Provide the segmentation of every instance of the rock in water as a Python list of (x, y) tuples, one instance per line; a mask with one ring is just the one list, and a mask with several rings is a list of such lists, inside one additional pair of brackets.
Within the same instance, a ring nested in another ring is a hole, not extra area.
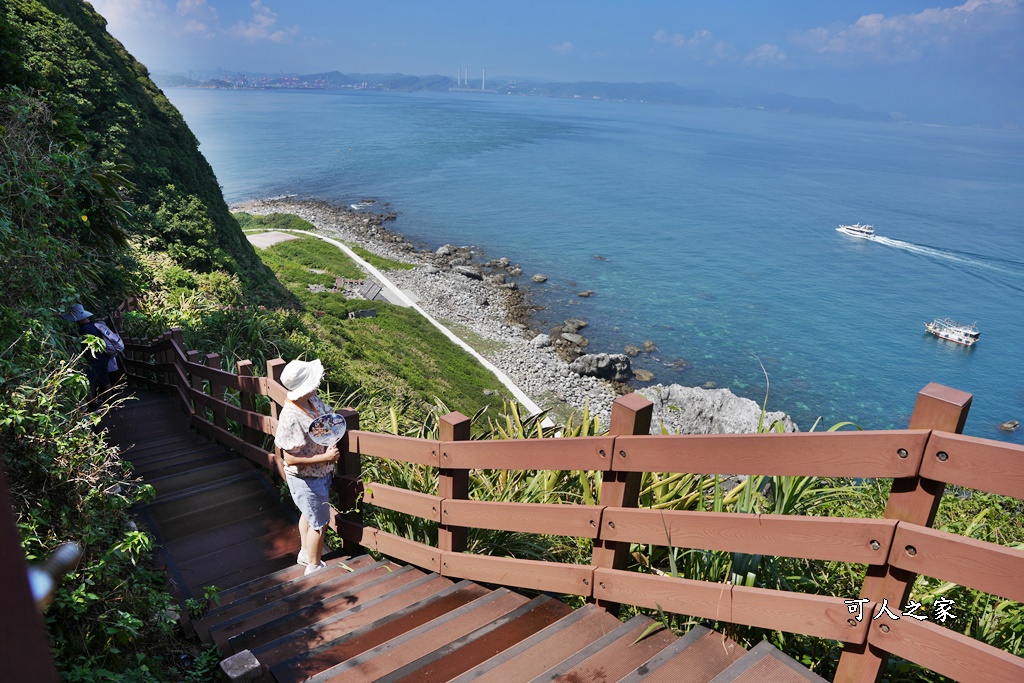
[(569, 367), (572, 371), (580, 375), (597, 377), (618, 382), (626, 382), (633, 377), (629, 358), (624, 354), (584, 354), (572, 362)]
[(638, 368), (633, 371), (634, 378), (642, 382), (651, 382), (654, 378), (654, 374), (650, 371), (642, 368)]
[[(727, 389), (705, 389), (674, 384), (666, 386), (660, 385), (643, 388), (636, 392), (654, 402), (652, 425), (652, 431), (660, 433), (661, 425), (665, 425), (670, 433), (688, 434), (743, 433), (755, 433), (761, 416), (761, 406), (752, 400), (737, 396)], [(783, 412), (766, 412), (763, 423), (765, 428), (780, 420), (786, 432), (797, 432), (800, 428)]]
[(539, 273), (532, 276), (531, 279), (534, 282), (539, 283), (543, 283), (548, 279), (546, 275)]

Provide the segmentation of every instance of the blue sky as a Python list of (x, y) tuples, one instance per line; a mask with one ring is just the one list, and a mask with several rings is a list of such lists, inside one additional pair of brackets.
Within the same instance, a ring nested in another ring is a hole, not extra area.
[(108, 30), (151, 70), (223, 69), (235, 72), (312, 72), (440, 74), (454, 77), (461, 65), (477, 80), (484, 66), (489, 78), (514, 77), (552, 80), (663, 81), (741, 91), (780, 92), (809, 97), (824, 97), (874, 110), (897, 111), (917, 119), (993, 125), (1024, 123), (1024, 0), (900, 1), (722, 0), (718, 2), (570, 0), (496, 2), (454, 0), (443, 2), (340, 0), (93, 0), (92, 5), (108, 19)]

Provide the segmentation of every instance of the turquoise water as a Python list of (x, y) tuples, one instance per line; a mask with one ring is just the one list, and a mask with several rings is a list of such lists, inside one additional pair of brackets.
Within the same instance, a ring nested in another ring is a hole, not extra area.
[[(430, 247), (447, 242), (476, 245), (489, 257), (508, 256), (530, 274), (544, 272), (549, 282), (530, 287), (533, 300), (545, 306), (536, 323), (544, 329), (570, 316), (588, 320), (591, 349), (615, 352), (650, 339), (660, 349), (633, 362), (655, 373), (655, 382), (722, 386), (759, 401), (766, 390), (762, 362), (771, 379), (770, 409), (787, 411), (806, 430), (820, 415), (825, 425), (848, 419), (870, 429), (905, 428), (918, 391), (932, 380), (976, 395), (965, 432), (1024, 444), (1024, 429), (1009, 435), (997, 427), (1008, 418), (1024, 421), (1024, 366), (1020, 359), (1024, 329), (1024, 133), (840, 121), (766, 113), (587, 101), (444, 94), (421, 95), (318, 91), (168, 91), (195, 132), (230, 201), (290, 193), (348, 202), (371, 197), (390, 203), (399, 216), (394, 228)], [(926, 335), (924, 321), (944, 316), (977, 323), (983, 336), (972, 349)], [(836, 233), (838, 223), (874, 223), (879, 239), (871, 242)]]

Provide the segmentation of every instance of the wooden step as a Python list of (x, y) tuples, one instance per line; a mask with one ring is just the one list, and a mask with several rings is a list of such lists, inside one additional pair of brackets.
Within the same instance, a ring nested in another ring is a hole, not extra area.
[(306, 606), (341, 599), (359, 590), (362, 584), (388, 575), (389, 569), (386, 563), (379, 563), (355, 572), (348, 572), (335, 566), (314, 573), (299, 580), (302, 590), (237, 615), (209, 627), (209, 636), (223, 654), (227, 655), (232, 652), (227, 643), (231, 637), (280, 618)]
[(250, 462), (237, 458), (214, 458), (194, 462), (173, 468), (169, 471), (162, 469), (152, 474), (155, 476), (146, 476), (146, 482), (152, 486), (158, 497), (173, 494), (212, 480), (217, 480), (253, 471), (254, 467)]
[(240, 543), (244, 543), (246, 539), (256, 538), (278, 531), (291, 530), (298, 544), (299, 540), (296, 521), (282, 516), (281, 511), (272, 509), (244, 519), (202, 529), (193, 534), (164, 543), (164, 547), (181, 565), (210, 554), (219, 552), (225, 548), (224, 539), (235, 539)]
[(724, 635), (700, 626), (696, 626), (683, 636), (649, 661), (639, 670), (623, 678), (619, 683), (709, 683), (712, 679), (745, 654), (745, 649)]
[(380, 683), (444, 683), (522, 641), (572, 612), (568, 605), (547, 596), (539, 596), (523, 606), (416, 660), (380, 679)]
[[(236, 585), (234, 587), (222, 590), (219, 594), (222, 605), (227, 605), (244, 598), (248, 594), (258, 592), (266, 588), (295, 579), (302, 578), (305, 567), (296, 563), (293, 557), (293, 563), (289, 566), (275, 572), (264, 575)], [(371, 557), (362, 554), (356, 558), (351, 558), (340, 551), (329, 551), (323, 555), (322, 560), (326, 562), (335, 561), (358, 567), (374, 561)], [(295, 524), (291, 523), (292, 528), (295, 529)]]
[(351, 577), (360, 577), (368, 570), (387, 571), (392, 570), (389, 562), (385, 561), (375, 562), (369, 555), (361, 555), (355, 560), (327, 562), (328, 567), (307, 576), (303, 565), (295, 564), (302, 571), (296, 571), (291, 579), (265, 587), (259, 590), (250, 590), (243, 593), (238, 593), (236, 598), (230, 602), (221, 601), (221, 606), (209, 611), (200, 623), (215, 624), (228, 621), (232, 617), (258, 610), (271, 603), (308, 590), (312, 587), (344, 575)]
[(642, 665), (678, 639), (668, 628), (647, 634), (654, 621), (638, 615), (601, 641), (601, 647), (591, 651), (586, 650), (562, 663), (535, 680), (559, 681), (563, 682), (601, 680), (617, 681)]
[(824, 680), (783, 653), (766, 641), (762, 641), (712, 680), (711, 683), (805, 683), (809, 681), (816, 683), (828, 683)]
[[(436, 574), (429, 574), (420, 579), (390, 590), (382, 595), (320, 619), (314, 623), (306, 625), (306, 616), (300, 613), (294, 613), (276, 622), (272, 622), (229, 640), (230, 648), (236, 652), (249, 648), (259, 661), (270, 667), (294, 658), (297, 654), (323, 643), (334, 642), (371, 624), (385, 620), (391, 615), (453, 588), (453, 582)], [(305, 624), (296, 630), (296, 624)]]
[[(372, 649), (358, 654), (310, 678), (312, 682), (341, 681), (348, 683), (371, 683), (469, 634), (494, 620), (502, 617), (528, 602), (526, 597), (503, 588), (498, 588), (461, 607), (436, 618)], [(274, 675), (280, 680), (281, 676), (275, 671)]]
[(276, 682), (300, 681), (317, 674), (341, 662), (345, 662), (392, 640), (396, 640), (412, 630), (449, 615), (473, 601), (489, 595), (488, 590), (472, 582), (462, 581), (405, 608), (393, 611), (356, 629), (310, 648), (308, 643), (292, 643), (297, 649), (293, 651), (292, 657), (270, 668)]
[(225, 583), (223, 577), (267, 561), (282, 559), (293, 565), (301, 545), (296, 529), (292, 527), (278, 530), (246, 540), (239, 539), (234, 543), (208, 555), (198, 557), (186, 562), (176, 561), (181, 579), (190, 588), (210, 586), (220, 586)]
[(459, 683), (469, 683), (474, 680), (486, 683), (500, 683), (513, 680), (530, 680), (548, 670), (594, 642), (621, 627), (623, 623), (595, 605), (588, 604), (505, 651), (474, 667), (455, 679)]

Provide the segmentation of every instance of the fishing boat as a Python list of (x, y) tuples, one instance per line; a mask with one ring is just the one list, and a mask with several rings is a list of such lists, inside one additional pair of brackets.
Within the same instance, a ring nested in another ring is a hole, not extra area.
[(862, 225), (857, 223), (852, 225), (847, 225), (841, 224), (836, 230), (840, 232), (854, 237), (867, 238), (871, 238), (875, 235), (873, 225)]
[(977, 342), (980, 335), (975, 323), (969, 324), (963, 324), (947, 318), (937, 319), (929, 323), (925, 323), (926, 330), (930, 333), (937, 337), (967, 346), (971, 346)]

